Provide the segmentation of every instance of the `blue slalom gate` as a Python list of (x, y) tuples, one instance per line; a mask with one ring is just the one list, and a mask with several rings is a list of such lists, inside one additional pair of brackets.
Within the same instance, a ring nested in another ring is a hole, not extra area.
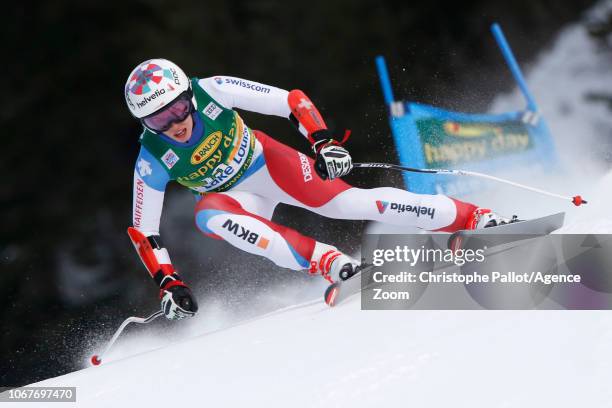
[[(526, 102), (526, 107), (521, 110), (499, 114), (477, 114), (456, 112), (410, 101), (396, 101), (393, 95), (391, 83), (384, 58), (380, 55), (375, 60), (385, 102), (389, 109), (391, 129), (401, 165), (420, 168), (457, 168), (493, 174), (518, 169), (537, 172), (556, 166), (557, 157), (553, 141), (547, 126), (529, 89), (518, 64), (498, 24), (493, 24), (491, 30), (509, 68)], [(419, 193), (461, 195), (477, 191), (486, 187), (482, 181), (469, 178), (404, 172), (404, 179), (408, 190)]]

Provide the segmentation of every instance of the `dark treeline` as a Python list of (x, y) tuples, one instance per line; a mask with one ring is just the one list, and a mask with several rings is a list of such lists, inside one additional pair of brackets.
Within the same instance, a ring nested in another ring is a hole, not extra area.
[[(493, 21), (499, 21), (524, 68), (535, 54), (548, 45), (561, 25), (578, 19), (591, 0), (558, 1), (546, 0), (484, 1), (314, 1), (291, 4), (280, 0), (256, 1), (237, 0), (168, 2), (153, 0), (133, 2), (59, 1), (14, 3), (3, 9), (4, 59), (9, 67), (2, 106), (3, 156), (0, 167), (8, 179), (0, 190), (1, 211), (0, 260), (2, 271), (0, 320), (2, 328), (0, 385), (20, 385), (80, 368), (74, 357), (86, 336), (98, 329), (91, 322), (105, 323), (105, 334), (125, 316), (154, 308), (158, 299), (125, 234), (131, 215), (131, 183), (140, 125), (132, 119), (123, 102), (123, 84), (132, 68), (146, 58), (163, 57), (175, 61), (191, 76), (232, 75), (289, 89), (302, 88), (318, 105), (332, 129), (339, 133), (348, 127), (354, 131), (347, 148), (361, 161), (395, 159), (373, 59), (378, 54), (386, 55), (396, 96), (468, 111), (483, 110), (497, 92), (514, 86), (488, 28)], [(216, 273), (220, 260), (209, 257), (205, 263), (192, 263), (181, 239), (188, 232), (202, 249), (209, 241), (193, 232), (189, 207), (167, 230), (174, 260), (188, 276), (194, 267), (202, 270), (200, 292), (213, 291), (224, 276)], [(325, 229), (306, 212), (281, 208), (277, 218), (321, 239), (350, 246), (358, 243), (361, 223), (325, 221)], [(248, 124), (306, 152), (307, 144), (286, 120), (245, 114)], [(399, 185), (398, 177), (360, 171), (348, 180), (364, 187), (382, 183)], [(254, 262), (251, 258), (216, 243), (210, 247), (232, 254), (234, 264)]]

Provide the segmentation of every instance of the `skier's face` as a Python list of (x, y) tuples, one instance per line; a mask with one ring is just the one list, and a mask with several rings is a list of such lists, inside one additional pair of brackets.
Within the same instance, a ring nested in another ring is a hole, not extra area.
[(191, 137), (192, 133), (193, 125), (193, 120), (192, 115), (188, 115), (186, 119), (182, 121), (177, 123), (173, 123), (169, 130), (164, 132), (165, 135), (178, 142), (185, 143), (189, 141)]

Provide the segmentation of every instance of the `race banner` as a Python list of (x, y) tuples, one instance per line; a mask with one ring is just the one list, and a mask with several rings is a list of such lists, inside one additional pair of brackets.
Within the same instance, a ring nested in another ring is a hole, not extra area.
[[(426, 105), (409, 102), (403, 104), (404, 115), (391, 117), (391, 126), (401, 165), (412, 166), (410, 167), (461, 169), (497, 174), (509, 173), (517, 169), (536, 172), (555, 165), (556, 159), (554, 144), (544, 120), (528, 111), (520, 111), (494, 115), (488, 114), (469, 114), (449, 111)], [(405, 182), (410, 190), (419, 193), (439, 193), (457, 195), (466, 194), (486, 187), (483, 181), (449, 176), (412, 173), (404, 173)]]
[[(518, 65), (498, 24), (492, 24), (492, 31), (513, 76), (526, 101), (526, 109), (498, 114), (476, 114), (451, 111), (419, 103), (398, 101), (394, 99), (384, 58), (380, 56), (375, 59), (385, 100), (390, 112), (390, 124), (400, 164), (407, 167), (470, 170), (501, 176), (514, 174), (518, 171), (535, 173), (557, 167), (557, 157), (553, 140), (546, 124), (539, 112), (535, 100), (529, 90)], [(438, 193), (459, 196), (485, 189), (492, 184), (477, 179), (459, 178), (448, 175), (438, 175), (404, 172), (404, 180), (408, 189), (413, 192), (432, 194)]]

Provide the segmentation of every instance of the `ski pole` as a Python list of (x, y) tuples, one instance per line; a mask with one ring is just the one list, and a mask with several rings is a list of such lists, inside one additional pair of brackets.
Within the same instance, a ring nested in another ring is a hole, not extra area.
[(353, 168), (380, 168), (420, 173), (453, 175), (460, 176), (471, 176), (478, 177), (495, 181), (515, 186), (516, 187), (561, 199), (571, 201), (574, 205), (579, 206), (588, 202), (579, 195), (573, 196), (573, 197), (561, 195), (511, 181), (482, 173), (464, 170), (440, 169), (421, 169), (386, 163), (353, 163)]
[(161, 310), (156, 312), (145, 318), (137, 317), (133, 316), (126, 319), (124, 321), (119, 327), (114, 334), (104, 349), (100, 354), (94, 354), (91, 358), (91, 363), (96, 366), (101, 364), (102, 358), (109, 350), (123, 331), (128, 324), (133, 323), (145, 324), (149, 323), (164, 313)]

